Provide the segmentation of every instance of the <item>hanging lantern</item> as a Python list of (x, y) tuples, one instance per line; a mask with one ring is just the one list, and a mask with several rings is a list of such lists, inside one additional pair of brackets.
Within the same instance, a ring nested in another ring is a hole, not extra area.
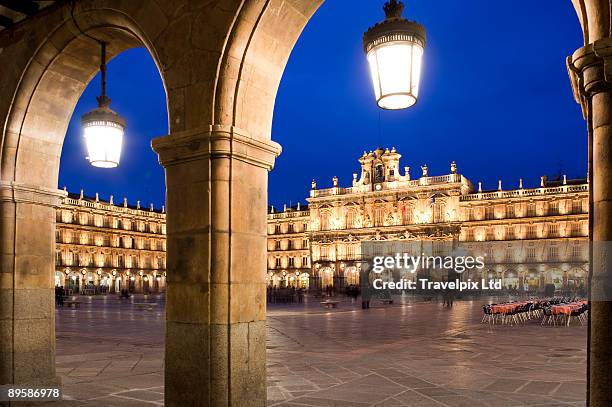
[(424, 27), (416, 22), (410, 21), (402, 17), (404, 6), (402, 1), (388, 0), (383, 7), (386, 16), (385, 20), (368, 29), (363, 38), (364, 48), (370, 68), (377, 104), (380, 108), (392, 110), (403, 109), (413, 106), (417, 101), (418, 97), (423, 55), (426, 41), (426, 35)]
[(100, 68), (101, 74), (101, 96), (97, 97), (98, 107), (82, 116), (81, 122), (83, 129), (83, 135), (86, 145), (88, 154), (87, 158), (92, 166), (103, 168), (114, 168), (119, 165), (122, 147), (123, 137), (126, 124), (124, 119), (109, 108), (111, 100), (106, 95), (106, 45), (103, 41), (101, 44), (101, 64)]

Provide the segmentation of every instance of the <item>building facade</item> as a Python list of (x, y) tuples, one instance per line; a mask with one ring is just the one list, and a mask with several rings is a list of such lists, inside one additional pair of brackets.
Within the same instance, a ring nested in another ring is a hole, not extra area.
[(109, 202), (100, 201), (97, 193), (95, 198), (84, 196), (82, 189), (80, 194), (68, 193), (57, 210), (56, 227), (56, 259), (55, 284), (76, 293), (117, 293), (124, 289), (140, 293), (157, 293), (165, 291), (166, 275), (166, 229), (164, 208), (156, 211), (153, 206), (141, 209), (139, 201), (136, 206), (129, 205), (126, 198), (121, 205), (115, 205), (112, 195)]
[[(504, 190), (500, 182), (496, 190), (486, 191), (457, 172), (457, 164), (451, 163), (448, 175), (430, 176), (427, 166), (422, 166), (416, 178), (409, 167), (400, 168), (400, 154), (394, 149), (379, 149), (359, 157), (361, 173), (354, 173), (352, 187), (339, 187), (338, 177), (333, 177), (331, 188), (319, 189), (313, 180), (307, 205), (285, 206), (280, 212), (271, 207), (268, 214), (268, 284), (277, 287), (294, 286), (313, 289), (358, 285), (365, 256), (363, 247), (369, 242), (419, 242), (425, 251), (435, 252), (437, 244), (457, 243), (487, 256), (488, 260), (482, 276), (468, 274), (467, 278), (494, 277), (502, 279), (504, 287), (522, 290), (538, 290), (549, 284), (568, 289), (585, 286), (588, 267), (588, 185), (585, 180), (548, 180), (542, 176), (539, 188), (523, 188), (521, 179), (517, 189)], [(55, 284), (77, 292), (116, 293), (124, 288), (134, 292), (164, 292), (166, 279), (166, 236), (165, 211), (128, 204), (101, 201), (98, 197), (88, 197), (69, 193), (57, 210)]]
[(329, 286), (340, 287), (359, 283), (361, 269), (365, 256), (362, 252), (365, 243), (378, 241), (397, 242), (417, 242), (432, 253), (438, 245), (455, 244), (487, 257), (486, 267), (477, 276), (467, 272), (467, 278), (500, 278), (505, 287), (520, 290), (541, 290), (546, 284), (554, 284), (557, 289), (574, 289), (585, 287), (588, 268), (588, 185), (586, 180), (568, 180), (564, 177), (553, 182), (542, 176), (539, 188), (523, 188), (523, 181), (519, 181), (518, 189), (504, 190), (500, 181), (496, 190), (483, 192), (480, 184), (475, 188), (471, 181), (457, 172), (457, 166), (453, 161), (447, 175), (431, 176), (426, 165), (421, 166), (418, 176), (412, 177), (409, 166), (400, 171), (400, 154), (394, 149), (378, 149), (359, 158), (361, 173), (354, 173), (352, 187), (340, 187), (337, 176), (333, 178), (331, 188), (319, 189), (313, 180), (307, 207), (285, 207), (282, 212), (270, 208), (268, 216), (268, 284), (275, 286), (298, 286), (317, 289)]

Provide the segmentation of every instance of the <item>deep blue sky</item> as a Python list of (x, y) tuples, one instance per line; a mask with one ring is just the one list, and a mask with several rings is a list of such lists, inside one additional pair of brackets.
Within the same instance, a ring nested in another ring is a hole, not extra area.
[[(565, 57), (581, 46), (582, 38), (576, 16), (569, 2), (521, 0), (502, 2), (483, 0), (434, 2), (421, 0), (408, 1), (405, 14), (426, 26), (428, 36), (419, 104), (409, 110), (392, 112), (380, 111), (376, 106), (361, 42), (362, 32), (383, 18), (382, 1), (358, 0), (350, 2), (328, 0), (309, 23), (292, 53), (277, 96), (272, 137), (284, 147), (270, 176), (270, 203), (277, 206), (306, 199), (312, 178), (316, 178), (320, 188), (330, 186), (332, 177), (337, 174), (342, 185), (350, 185), (353, 172), (358, 172), (357, 157), (379, 145), (395, 146), (403, 156), (401, 164), (411, 166), (414, 174), (419, 174), (419, 165), (428, 163), (431, 175), (447, 174), (450, 161), (456, 160), (460, 172), (474, 182), (483, 181), (486, 188), (496, 188), (498, 178), (503, 180), (505, 188), (515, 187), (522, 176), (527, 185), (538, 185), (540, 175), (566, 173), (572, 178), (586, 175), (587, 143), (585, 125), (578, 106), (573, 100), (565, 66)], [(83, 185), (88, 193), (98, 191), (105, 197), (113, 193), (117, 200), (126, 195), (133, 201), (163, 203), (163, 172), (149, 146), (150, 138), (168, 133), (164, 92), (155, 65), (144, 50), (136, 49), (122, 54), (109, 64), (109, 93), (113, 101), (112, 106), (128, 119), (127, 141), (121, 167), (116, 170), (95, 170), (87, 164), (76, 120), (94, 105), (99, 86), (96, 78), (81, 98), (70, 126), (63, 151), (60, 184), (77, 191)]]

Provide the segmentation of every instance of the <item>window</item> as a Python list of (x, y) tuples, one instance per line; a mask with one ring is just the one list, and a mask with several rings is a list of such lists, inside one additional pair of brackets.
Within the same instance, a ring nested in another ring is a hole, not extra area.
[(474, 220), (474, 212), (473, 208), (466, 208), (465, 211), (465, 219), (468, 221)]
[(304, 249), (308, 248), (308, 241), (307, 239), (303, 239), (302, 244), (302, 249)]
[(303, 231), (307, 231), (308, 229), (308, 223), (305, 222), (303, 225)]
[(434, 223), (443, 222), (444, 222), (445, 218), (445, 204), (443, 203), (435, 203), (434, 206)]
[(280, 250), (281, 248), (281, 244), (280, 240), (276, 240), (275, 243), (275, 248), (276, 250)]
[(559, 213), (559, 205), (558, 201), (552, 201), (554, 202), (550, 202), (549, 205), (548, 211), (549, 215), (558, 215)]
[(572, 201), (572, 212), (573, 214), (577, 214), (582, 213), (582, 201), (580, 200), (576, 200)]
[(494, 207), (493, 207), (490, 206), (485, 208), (485, 219), (488, 220), (494, 219)]
[(321, 215), (321, 230), (328, 230), (329, 228), (329, 215), (328, 213), (322, 212)]
[(275, 232), (276, 234), (280, 234), (281, 232), (281, 226), (280, 224), (276, 224), (275, 227)]
[(346, 228), (353, 228), (354, 226), (355, 211), (351, 210), (348, 210), (346, 217)]
[(62, 256), (60, 251), (56, 251), (56, 265), (62, 265)]
[(506, 211), (506, 217), (509, 218), (513, 218), (515, 217), (515, 213), (514, 206), (515, 205), (511, 204), (507, 206)]
[(407, 205), (406, 204), (403, 208), (403, 221), (404, 225), (408, 225), (413, 223), (413, 210), (411, 206)]
[(287, 244), (287, 248), (288, 250), (292, 250), (293, 248), (293, 242), (292, 240), (288, 240)]
[(288, 223), (288, 233), (293, 233), (294, 231), (294, 226), (291, 222), (289, 225)]
[(380, 183), (385, 181), (385, 174), (384, 167), (382, 164), (378, 164), (375, 168), (375, 181), (376, 183)]
[(536, 216), (536, 204), (534, 203), (529, 203), (528, 205), (527, 212), (527, 216), (531, 217)]
[(486, 240), (489, 241), (495, 240), (495, 236), (494, 229), (493, 227), (488, 227), (486, 231)]
[(292, 268), (294, 267), (294, 259), (293, 257), (289, 257), (289, 267)]
[(583, 256), (583, 252), (584, 252), (581, 245), (576, 245), (572, 247), (572, 258), (576, 260), (578, 260), (582, 258)]
[(548, 225), (548, 236), (551, 237), (558, 237), (559, 235), (559, 225), (555, 223)]
[(307, 256), (303, 256), (302, 259), (302, 267), (308, 267), (308, 258)]
[(527, 227), (527, 238), (529, 239), (533, 239), (537, 237), (535, 225), (530, 225), (528, 226)]
[(328, 254), (329, 248), (326, 246), (322, 246), (321, 249), (321, 256), (320, 256), (322, 260), (327, 260), (328, 258)]
[(474, 230), (471, 228), (469, 228), (465, 230), (465, 241), (474, 241)]
[(384, 226), (384, 209), (379, 207), (375, 209), (375, 226)]
[(346, 248), (346, 259), (349, 260), (354, 260), (356, 256), (355, 255), (355, 245), (351, 244), (348, 244)]
[(533, 247), (528, 247), (527, 250), (527, 256), (526, 256), (528, 260), (533, 261), (531, 260), (535, 260), (536, 256), (535, 248)]
[(281, 266), (281, 261), (280, 257), (276, 257), (275, 260), (275, 266), (276, 268), (280, 268)]
[(550, 246), (548, 249), (548, 260), (551, 261), (557, 260), (558, 256), (558, 250), (557, 246)]

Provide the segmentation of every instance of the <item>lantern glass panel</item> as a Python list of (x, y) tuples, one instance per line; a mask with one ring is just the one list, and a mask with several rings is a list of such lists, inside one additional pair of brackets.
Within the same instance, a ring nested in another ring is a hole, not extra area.
[(101, 121), (84, 125), (83, 134), (85, 139), (88, 153), (88, 158), (92, 166), (103, 168), (113, 168), (119, 166), (124, 131), (122, 127), (114, 123), (105, 121)]
[(412, 106), (417, 102), (423, 54), (423, 47), (419, 44), (407, 41), (391, 41), (374, 46), (368, 53), (367, 57), (369, 64), (376, 97), (379, 107), (386, 109), (402, 109)]

